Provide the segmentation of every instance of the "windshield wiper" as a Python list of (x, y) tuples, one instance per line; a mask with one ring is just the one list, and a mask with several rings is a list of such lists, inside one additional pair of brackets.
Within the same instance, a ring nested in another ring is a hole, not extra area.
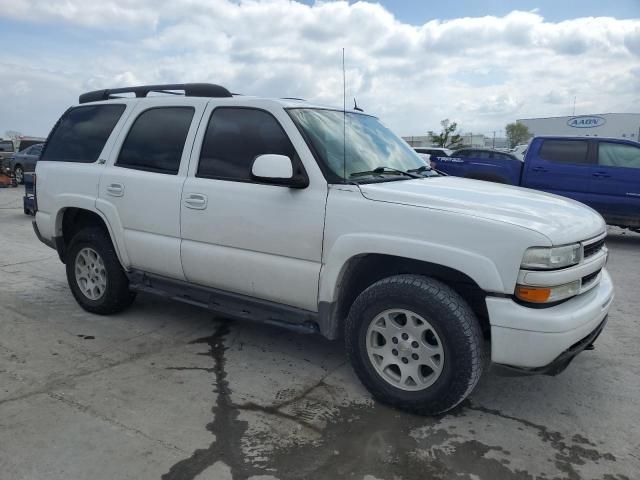
[(391, 167), (381, 166), (368, 171), (357, 172), (351, 173), (349, 177), (353, 177), (370, 175), (375, 174), (394, 173), (396, 174), (413, 178), (425, 178), (420, 175), (413, 173), (410, 171), (404, 171), (397, 169)]
[(412, 169), (407, 170), (408, 173), (421, 173), (427, 171), (433, 170), (432, 167), (425, 165), (419, 167), (418, 168)]
[(427, 165), (426, 165), (413, 169), (407, 170), (407, 172), (419, 174), (421, 174), (422, 178), (427, 178), (437, 176), (441, 175), (439, 174), (441, 173), (432, 167)]

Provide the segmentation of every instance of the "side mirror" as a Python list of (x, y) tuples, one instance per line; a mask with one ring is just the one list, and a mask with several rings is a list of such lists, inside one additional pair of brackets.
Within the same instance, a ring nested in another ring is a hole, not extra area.
[(270, 184), (288, 186), (294, 188), (305, 188), (308, 184), (308, 178), (301, 176), (294, 176), (292, 159), (284, 155), (274, 154), (264, 154), (255, 157), (252, 167), (252, 175), (254, 179), (261, 182)]

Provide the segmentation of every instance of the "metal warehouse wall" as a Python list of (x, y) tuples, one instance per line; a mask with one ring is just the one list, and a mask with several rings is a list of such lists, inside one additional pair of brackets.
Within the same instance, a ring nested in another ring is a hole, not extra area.
[(572, 116), (526, 119), (518, 119), (517, 122), (526, 125), (531, 133), (535, 135), (591, 136), (622, 138), (636, 141), (640, 141), (640, 113), (609, 113), (605, 114), (599, 114)]

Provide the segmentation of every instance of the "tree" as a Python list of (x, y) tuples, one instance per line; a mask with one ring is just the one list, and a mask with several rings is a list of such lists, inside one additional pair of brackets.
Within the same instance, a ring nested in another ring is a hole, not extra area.
[(506, 125), (505, 130), (507, 138), (509, 142), (511, 148), (513, 148), (520, 144), (526, 143), (532, 135), (531, 134), (527, 126), (521, 123), (514, 122)]
[(10, 139), (15, 140), (22, 136), (22, 133), (17, 131), (9, 130), (8, 129), (5, 133), (6, 137)]
[(440, 123), (442, 127), (442, 130), (440, 134), (436, 134), (432, 131), (429, 131), (428, 134), (435, 145), (446, 148), (453, 148), (462, 142), (462, 136), (456, 133), (457, 127), (457, 122), (450, 122), (449, 119), (443, 119)]

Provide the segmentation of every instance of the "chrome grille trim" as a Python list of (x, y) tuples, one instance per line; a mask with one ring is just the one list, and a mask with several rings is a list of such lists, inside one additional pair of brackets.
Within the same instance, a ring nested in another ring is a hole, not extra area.
[(606, 248), (605, 245), (606, 232), (602, 233), (602, 234), (590, 239), (581, 242), (582, 246), (583, 253), (582, 258), (583, 261), (597, 254), (601, 251)]

